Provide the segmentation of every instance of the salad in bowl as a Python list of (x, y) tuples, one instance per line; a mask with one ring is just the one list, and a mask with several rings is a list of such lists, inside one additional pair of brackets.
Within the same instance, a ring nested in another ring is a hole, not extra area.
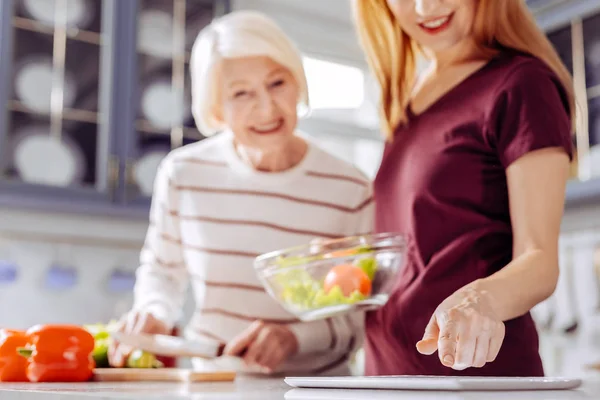
[(405, 251), (405, 239), (401, 234), (381, 233), (328, 240), (319, 240), (300, 246), (264, 254), (256, 258), (254, 264), (258, 277), (268, 293), (288, 311), (304, 321), (319, 319), (358, 310), (371, 310), (382, 306), (386, 303), (404, 259)]

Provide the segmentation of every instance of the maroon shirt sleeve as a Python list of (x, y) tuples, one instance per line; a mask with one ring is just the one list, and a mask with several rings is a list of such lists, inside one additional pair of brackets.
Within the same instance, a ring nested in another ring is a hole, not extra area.
[(486, 130), (488, 134), (487, 141), (497, 150), (500, 161), (505, 168), (522, 156), (531, 151), (549, 147), (563, 147), (571, 160), (573, 156), (573, 145), (571, 133), (571, 122), (569, 114), (569, 105), (564, 88), (549, 68), (540, 61), (535, 59), (515, 65), (506, 79), (500, 86), (496, 95), (497, 100), (491, 112)]

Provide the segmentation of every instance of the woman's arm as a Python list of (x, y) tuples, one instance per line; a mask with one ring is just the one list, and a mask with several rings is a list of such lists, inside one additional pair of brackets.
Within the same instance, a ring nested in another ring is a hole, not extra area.
[(530, 152), (517, 160), (507, 168), (510, 207), (514, 236), (513, 261), (493, 275), (473, 282), (458, 290), (444, 301), (436, 310), (425, 330), (422, 340), (417, 343), (417, 350), (423, 354), (433, 354), (437, 349), (440, 360), (444, 365), (460, 370), (471, 366), (480, 367), (495, 360), (504, 339), (505, 329), (503, 322), (520, 316), (551, 295), (557, 283), (559, 271), (558, 260), (558, 241), (563, 210), (565, 188), (568, 177), (569, 158), (563, 149), (554, 147)]
[(473, 287), (489, 294), (494, 311), (502, 321), (513, 319), (528, 312), (537, 304), (549, 297), (554, 291), (558, 278), (559, 271), (558, 258), (558, 242), (564, 203), (565, 189), (569, 174), (569, 158), (562, 148), (549, 148), (529, 153), (516, 161), (507, 168), (507, 178), (509, 193), (510, 209), (514, 240), (513, 261), (496, 273), (473, 283)]
[(362, 345), (364, 325), (364, 312), (359, 312), (341, 316), (334, 317), (324, 320), (293, 323), (287, 325), (294, 334), (298, 342), (297, 354), (304, 354), (330, 351), (335, 354), (344, 353), (350, 353), (356, 350)]
[[(150, 213), (150, 224), (147, 231), (144, 247), (141, 252), (134, 291), (134, 302), (132, 310), (120, 319), (117, 330), (127, 332), (161, 334), (168, 334), (174, 326), (181, 314), (187, 286), (187, 273), (183, 259), (177, 214), (177, 194), (173, 189), (168, 159), (165, 159), (157, 171)], [(124, 367), (127, 358), (133, 349), (129, 346), (112, 341), (108, 353), (111, 367)]]
[(437, 307), (417, 348), (422, 354), (432, 354), (437, 350), (441, 362), (448, 367), (463, 369), (471, 366), (480, 367), (496, 359), (505, 336), (504, 322), (522, 315), (553, 293), (558, 277), (558, 243), (569, 163), (572, 153), (571, 123), (565, 100), (565, 91), (551, 71), (539, 60), (532, 58), (516, 65), (501, 83), (495, 94), (496, 103), (490, 109), (483, 132), (485, 141), (496, 154), (500, 163), (505, 169), (513, 234), (513, 248), (512, 261), (497, 273), (469, 284), (453, 293)]
[(134, 292), (134, 310), (150, 313), (170, 327), (174, 326), (181, 314), (188, 284), (188, 275), (184, 260), (182, 247), (180, 226), (178, 216), (178, 194), (173, 185), (173, 180), (171, 171), (172, 165), (166, 158), (159, 168), (156, 175), (150, 215), (150, 223), (146, 236), (144, 247), (140, 256), (140, 266), (137, 271), (137, 277)]

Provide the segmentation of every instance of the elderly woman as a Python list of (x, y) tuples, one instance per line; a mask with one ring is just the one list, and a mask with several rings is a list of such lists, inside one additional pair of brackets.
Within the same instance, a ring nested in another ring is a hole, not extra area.
[[(328, 154), (296, 131), (298, 111), (309, 106), (306, 78), (300, 53), (274, 22), (257, 12), (235, 12), (216, 20), (200, 33), (192, 51), (191, 70), (194, 118), (201, 133), (217, 134), (200, 142), (172, 151), (164, 160), (157, 173), (148, 231), (137, 275), (133, 310), (122, 319), (121, 328), (127, 332), (168, 333), (181, 316), (188, 282), (192, 284), (197, 309), (184, 333), (190, 339), (215, 340), (225, 345), (225, 355), (242, 357), (244, 363), (237, 363), (243, 371), (255, 371), (309, 374), (342, 374), (348, 372), (349, 357), (362, 343), (363, 315), (353, 315), (312, 322), (300, 322), (269, 297), (254, 274), (253, 259), (259, 254), (308, 242), (314, 237), (333, 238), (370, 232), (372, 224), (373, 204), (370, 182), (354, 167)], [(130, 350), (118, 344), (109, 352), (112, 365), (121, 366)], [(195, 367), (203, 367), (208, 361), (194, 360)]]

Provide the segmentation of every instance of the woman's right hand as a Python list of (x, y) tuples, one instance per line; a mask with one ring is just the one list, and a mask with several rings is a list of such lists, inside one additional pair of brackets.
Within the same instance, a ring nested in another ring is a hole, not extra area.
[[(166, 335), (170, 333), (170, 329), (167, 324), (155, 317), (152, 313), (137, 311), (130, 311), (121, 318), (119, 322), (116, 330), (120, 332), (132, 333), (162, 334)], [(114, 340), (110, 344), (108, 355), (110, 366), (119, 368), (124, 367), (129, 356), (134, 349), (129, 346), (121, 344)]]

